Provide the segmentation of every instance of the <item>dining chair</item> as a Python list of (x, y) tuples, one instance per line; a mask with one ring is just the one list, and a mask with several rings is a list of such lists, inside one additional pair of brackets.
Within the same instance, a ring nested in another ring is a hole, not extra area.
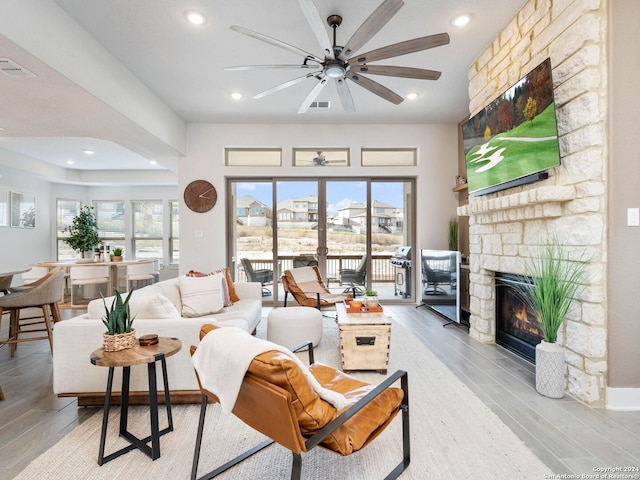
[[(110, 267), (101, 265), (73, 265), (70, 269), (71, 306), (81, 306), (77, 301), (81, 289), (84, 298), (87, 298), (87, 286), (107, 285), (107, 291), (102, 294), (107, 297), (110, 293)], [(98, 298), (98, 294), (93, 298)], [(78, 293), (75, 292), (77, 288)]]
[(149, 260), (150, 261), (143, 261), (126, 265), (126, 272), (125, 279), (126, 291), (130, 290), (135, 282), (136, 287), (140, 281), (149, 282), (153, 283), (155, 270), (153, 261)]
[[(11, 293), (0, 298), (0, 319), (4, 311), (10, 311), (10, 325), (7, 340), (1, 340), (0, 344), (10, 344), (11, 357), (14, 356), (18, 343), (45, 339), (49, 340), (50, 348), (53, 353), (53, 342), (51, 318), (55, 324), (61, 319), (58, 303), (60, 299), (61, 285), (64, 279), (64, 271), (59, 267), (50, 272), (34, 287)], [(42, 316), (38, 315), (27, 317), (21, 317), (21, 310), (29, 308), (41, 308)], [(47, 332), (47, 336), (29, 336), (38, 332)], [(44, 324), (44, 328), (32, 328), (39, 324)]]
[(21, 274), (21, 277), (24, 285), (27, 286), (32, 284), (49, 273), (49, 268), (41, 266), (33, 265), (30, 270), (26, 272)]

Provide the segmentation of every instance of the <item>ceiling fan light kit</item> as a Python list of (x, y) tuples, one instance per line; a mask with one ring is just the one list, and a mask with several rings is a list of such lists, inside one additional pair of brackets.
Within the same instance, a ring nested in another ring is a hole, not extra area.
[(350, 80), (361, 87), (391, 103), (398, 105), (403, 101), (403, 97), (363, 74), (397, 77), (425, 80), (436, 80), (441, 76), (441, 72), (419, 68), (383, 65), (371, 65), (370, 62), (378, 61), (445, 45), (449, 43), (449, 34), (443, 33), (417, 38), (390, 45), (351, 57), (352, 52), (357, 52), (397, 13), (404, 4), (403, 0), (384, 0), (378, 7), (360, 26), (344, 46), (337, 45), (337, 28), (342, 24), (342, 16), (334, 14), (329, 16), (326, 21), (333, 31), (333, 43), (329, 38), (324, 22), (312, 0), (298, 0), (301, 9), (323, 52), (323, 58), (271, 37), (236, 25), (231, 26), (230, 29), (286, 50), (304, 58), (300, 65), (256, 65), (225, 67), (226, 70), (282, 69), (289, 68), (315, 69), (315, 71), (283, 83), (255, 95), (254, 100), (302, 82), (311, 77), (315, 78), (318, 82), (301, 104), (298, 113), (305, 113), (324, 88), (329, 78), (333, 79), (343, 108), (348, 113), (355, 113), (355, 105), (346, 80)]

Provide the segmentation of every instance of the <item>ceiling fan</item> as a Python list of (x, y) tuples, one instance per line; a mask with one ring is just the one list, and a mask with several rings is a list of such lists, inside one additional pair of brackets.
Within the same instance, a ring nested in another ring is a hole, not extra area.
[(326, 156), (322, 154), (322, 151), (317, 151), (317, 156), (312, 159), (311, 163), (312, 161), (314, 166), (325, 166), (331, 164), (343, 164), (347, 163), (347, 160), (343, 159), (338, 159), (330, 160), (326, 159)]
[(331, 15), (326, 19), (333, 32), (333, 44), (329, 38), (323, 21), (315, 5), (312, 0), (298, 0), (300, 7), (323, 51), (323, 58), (266, 35), (235, 25), (231, 26), (230, 29), (302, 56), (304, 60), (301, 64), (283, 65), (256, 65), (225, 67), (226, 70), (285, 69), (292, 68), (314, 70), (257, 94), (253, 98), (258, 99), (278, 91), (300, 83), (309, 78), (315, 78), (318, 82), (304, 100), (297, 113), (304, 113), (318, 96), (330, 79), (334, 79), (342, 106), (347, 113), (355, 113), (355, 107), (352, 96), (346, 81), (348, 79), (369, 91), (396, 105), (403, 101), (403, 97), (363, 74), (399, 77), (429, 80), (437, 80), (442, 72), (411, 67), (380, 65), (370, 65), (369, 63), (449, 44), (449, 35), (445, 33), (416, 38), (379, 48), (362, 54), (352, 55), (360, 49), (395, 15), (404, 4), (403, 0), (385, 0), (362, 24), (343, 47), (336, 44), (336, 31), (343, 21), (340, 15)]

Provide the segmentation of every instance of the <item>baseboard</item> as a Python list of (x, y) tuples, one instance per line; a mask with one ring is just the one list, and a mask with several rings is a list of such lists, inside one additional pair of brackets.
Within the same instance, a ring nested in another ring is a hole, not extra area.
[(640, 411), (640, 388), (617, 388), (607, 387), (606, 392), (606, 407), (608, 410), (623, 411)]

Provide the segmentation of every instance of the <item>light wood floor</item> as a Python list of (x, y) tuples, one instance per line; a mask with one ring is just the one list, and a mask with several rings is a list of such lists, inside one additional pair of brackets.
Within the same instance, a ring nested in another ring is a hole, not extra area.
[[(588, 407), (568, 396), (560, 400), (547, 399), (535, 393), (534, 367), (496, 345), (484, 345), (472, 340), (464, 329), (453, 326), (443, 328), (444, 320), (423, 308), (416, 309), (412, 306), (390, 306), (386, 309), (396, 320), (409, 329), (498, 415), (555, 474), (592, 473), (595, 467), (640, 467), (640, 412), (614, 412)], [(0, 382), (7, 400), (0, 402), (0, 479), (11, 479), (35, 458), (100, 409), (78, 407), (75, 400), (58, 398), (52, 394), (52, 374), (51, 355), (46, 340), (20, 345), (12, 360), (7, 346), (0, 347)], [(63, 317), (68, 318), (84, 312), (77, 310), (63, 310)], [(463, 409), (464, 405), (454, 398), (450, 400), (452, 409)], [(0, 335), (6, 339), (7, 317), (0, 328)]]

